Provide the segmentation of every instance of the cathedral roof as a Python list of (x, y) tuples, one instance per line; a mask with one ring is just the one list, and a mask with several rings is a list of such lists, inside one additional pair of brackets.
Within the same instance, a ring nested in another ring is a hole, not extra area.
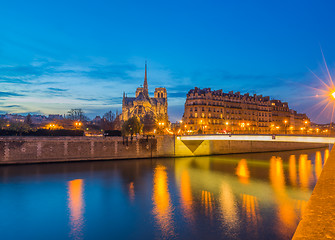
[(136, 98), (136, 101), (150, 101), (148, 96), (142, 92), (140, 92)]
[(150, 98), (152, 97), (147, 98), (143, 93), (140, 93), (137, 98), (131, 97), (125, 97), (124, 100), (126, 105), (128, 105), (132, 104), (137, 101), (146, 101), (150, 102), (150, 104), (155, 106), (159, 103), (163, 105), (166, 103), (166, 99), (162, 98)]

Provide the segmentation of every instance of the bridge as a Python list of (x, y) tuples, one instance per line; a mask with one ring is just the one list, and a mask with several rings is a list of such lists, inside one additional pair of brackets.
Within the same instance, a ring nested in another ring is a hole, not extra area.
[(175, 147), (174, 156), (194, 156), (215, 155), (222, 154), (241, 153), (264, 152), (294, 150), (310, 148), (315, 148), (328, 146), (328, 144), (334, 144), (335, 140), (335, 137), (302, 135), (228, 135), (195, 135), (177, 136), (175, 140)]
[(318, 143), (333, 144), (335, 141), (335, 137), (322, 136), (314, 135), (230, 135), (227, 134), (223, 135), (194, 135), (182, 136), (176, 137), (183, 141), (210, 140), (222, 140), (229, 141), (227, 140), (234, 141), (254, 141), (277, 142), (286, 142), (309, 143)]
[[(280, 135), (276, 136), (272, 135), (194, 135), (192, 136), (180, 136), (176, 138), (175, 151), (176, 155), (191, 154), (196, 155), (209, 154), (207, 155), (224, 153), (228, 150), (228, 153), (239, 152), (248, 152), (286, 150), (316, 147), (321, 144), (335, 144), (335, 137), (319, 136), (308, 136)], [(319, 179), (309, 200), (305, 211), (293, 237), (294, 240), (307, 239), (335, 239), (335, 150), (333, 149), (330, 154), (328, 159), (325, 164)]]

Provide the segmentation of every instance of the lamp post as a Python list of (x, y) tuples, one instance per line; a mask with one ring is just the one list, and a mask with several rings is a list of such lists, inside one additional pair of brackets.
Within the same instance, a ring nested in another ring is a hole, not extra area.
[(287, 133), (287, 122), (289, 121), (285, 120), (284, 119), (285, 129), (285, 136)]
[(306, 131), (306, 136), (307, 134), (308, 121), (306, 119), (304, 122)]

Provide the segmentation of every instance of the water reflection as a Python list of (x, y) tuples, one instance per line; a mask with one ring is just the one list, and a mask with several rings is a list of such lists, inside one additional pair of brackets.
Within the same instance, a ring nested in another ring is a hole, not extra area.
[(319, 151), (316, 152), (315, 161), (315, 175), (317, 179), (320, 177), (322, 170), (322, 161), (321, 152)]
[[(285, 177), (284, 173), (283, 162), (282, 158), (273, 156), (270, 160), (270, 180), (275, 194), (277, 205), (278, 226), (276, 228), (277, 231), (284, 236), (285, 236), (290, 232), (294, 231), (296, 224), (297, 216), (296, 212), (294, 208), (293, 200), (289, 197), (286, 191)], [(289, 159), (289, 170), (291, 178), (291, 182), (295, 177), (293, 171), (295, 168), (295, 156), (291, 155)]]
[(244, 216), (247, 220), (246, 225), (246, 230), (248, 235), (253, 237), (249, 238), (257, 239), (259, 234), (258, 233), (257, 229), (261, 226), (261, 220), (258, 203), (257, 198), (254, 196), (246, 194), (241, 194), (242, 202), (242, 212)]
[[(6, 174), (6, 178), (0, 178), (0, 206), (6, 206), (1, 209), (0, 220), (1, 237), (5, 239), (105, 239), (109, 238), (124, 239), (262, 239), (287, 239), (291, 238), (305, 208), (329, 152), (325, 149), (251, 154), (239, 154), (220, 156), (212, 156), (154, 160), (150, 159), (60, 164), (50, 165), (4, 166), (0, 168), (0, 177)], [(17, 232), (5, 227), (9, 221), (17, 228), (27, 230)], [(45, 220), (45, 208), (53, 219), (52, 224)], [(69, 219), (69, 224), (64, 223), (64, 219)], [(63, 188), (66, 181), (68, 188)]]
[(212, 217), (213, 211), (214, 200), (214, 196), (211, 192), (203, 190), (201, 193), (201, 202), (202, 206), (205, 211), (205, 215), (208, 216)]
[(82, 179), (77, 179), (68, 182), (68, 207), (70, 211), (70, 221), (71, 229), (70, 236), (74, 239), (83, 239), (83, 228), (84, 220), (83, 216), (84, 208), (83, 191), (84, 185), (84, 180)]
[(294, 155), (290, 155), (289, 160), (289, 176), (290, 182), (292, 186), (296, 186), (297, 182), (297, 177), (296, 160), (296, 156)]
[(188, 221), (192, 223), (194, 221), (192, 205), (193, 204), (192, 191), (191, 187), (190, 178), (189, 174), (187, 170), (183, 170), (182, 174), (181, 175), (180, 187), (181, 201), (181, 206), (183, 210), (183, 214), (184, 216), (187, 220)]
[(132, 181), (129, 185), (129, 198), (131, 202), (134, 202), (135, 198), (134, 181), (133, 183)]
[(174, 229), (172, 215), (173, 217), (172, 206), (168, 186), (168, 178), (167, 174), (166, 167), (162, 165), (157, 165), (154, 170), (153, 183), (153, 194), (152, 198), (154, 207), (153, 210), (153, 214), (155, 218), (157, 223), (159, 226), (163, 236), (163, 238), (169, 238), (174, 236)]
[(306, 154), (301, 154), (299, 158), (299, 175), (300, 185), (301, 189), (306, 190), (308, 189), (309, 185), (309, 181), (311, 170), (311, 162), (312, 161), (308, 160), (308, 155)]
[(236, 174), (239, 178), (240, 182), (246, 184), (249, 182), (250, 173), (248, 167), (246, 159), (241, 159), (238, 164), (238, 165), (236, 169)]
[(239, 219), (238, 210), (235, 197), (232, 189), (229, 183), (224, 182), (223, 181), (221, 185), (220, 204), (222, 215), (223, 220), (224, 218), (225, 227), (226, 225), (229, 230), (230, 231), (236, 232), (238, 231), (239, 223)]
[(329, 155), (329, 149), (325, 149), (324, 158), (324, 162), (325, 164), (328, 159)]

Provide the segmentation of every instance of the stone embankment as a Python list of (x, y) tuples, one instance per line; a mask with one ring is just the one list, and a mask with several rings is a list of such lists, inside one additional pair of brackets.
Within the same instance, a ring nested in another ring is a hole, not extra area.
[(237, 141), (195, 140), (197, 141), (187, 140), (183, 141), (173, 136), (158, 136), (154, 138), (135, 138), (131, 141), (120, 137), (112, 137), (108, 138), (98, 137), (0, 137), (0, 164), (38, 163), (41, 162), (62, 162), (73, 161), (96, 160), (131, 159), (146, 158), (169, 157), (197, 156), (223, 154), (259, 152), (277, 151), (301, 149), (322, 147), (327, 145), (318, 143), (271, 142), (261, 141)]

